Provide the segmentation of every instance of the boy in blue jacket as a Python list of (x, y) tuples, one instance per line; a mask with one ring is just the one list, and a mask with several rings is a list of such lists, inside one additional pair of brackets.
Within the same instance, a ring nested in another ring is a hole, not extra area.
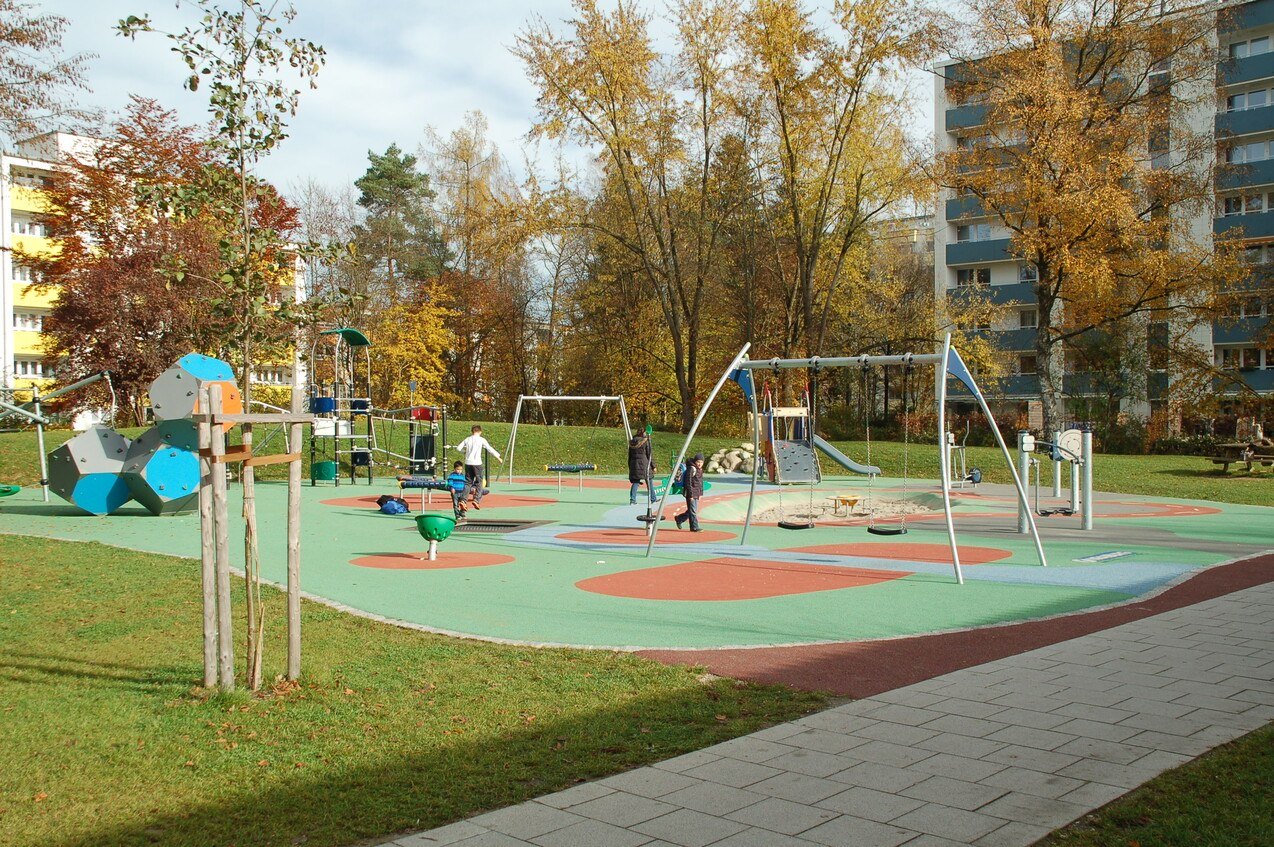
[(457, 522), (465, 518), (467, 511), (464, 501), (468, 483), (463, 462), (457, 460), (453, 466), (453, 471), (446, 479), (452, 497), (454, 513)]

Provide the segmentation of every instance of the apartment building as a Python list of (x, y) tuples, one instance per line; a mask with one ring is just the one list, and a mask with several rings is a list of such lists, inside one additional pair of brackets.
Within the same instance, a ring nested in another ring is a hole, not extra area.
[[(1241, 226), (1249, 263), (1253, 266), (1252, 294), (1235, 307), (1236, 314), (1195, 332), (1194, 342), (1212, 351), (1216, 365), (1233, 370), (1248, 387), (1263, 394), (1274, 392), (1274, 352), (1262, 342), (1274, 305), (1274, 290), (1264, 282), (1274, 269), (1274, 0), (1218, 4), (1218, 88), (1217, 109), (1199, 113), (1196, 131), (1212, 127), (1222, 161), (1244, 167), (1222, 169), (1216, 181), (1216, 210), (1188, 222), (1192, 233), (1204, 240)], [(982, 212), (976, 200), (947, 191), (938, 201), (935, 217), (935, 292), (938, 297), (958, 296), (959, 289), (976, 285), (998, 305), (1014, 304), (1002, 320), (986, 329), (1003, 352), (1010, 376), (1001, 383), (1006, 399), (1027, 400), (1039, 397), (1034, 340), (1039, 315), (1035, 305), (1033, 267), (1012, 256), (1009, 233)], [(935, 136), (940, 154), (974, 142), (985, 132), (986, 107), (976, 103), (957, 104), (947, 97), (948, 64), (935, 73)], [(1168, 372), (1152, 370), (1145, 375), (1143, 392), (1123, 398), (1120, 410), (1144, 416), (1149, 413), (1167, 388)], [(1090, 376), (1068, 361), (1064, 378), (1065, 391), (1072, 397), (1090, 393)]]
[[(3, 249), (0, 258), (0, 319), (4, 324), (0, 336), (0, 389), (19, 390), (52, 382), (56, 367), (46, 364), (42, 334), (44, 322), (58, 296), (56, 290), (32, 291), (33, 270), (16, 260), (13, 249), (20, 246), (27, 253), (40, 254), (56, 249), (39, 217), (48, 210), (42, 192), (59, 163), (69, 156), (91, 156), (98, 142), (92, 138), (59, 132), (51, 132), (17, 143), (12, 151), (0, 151), (0, 227)], [(292, 386), (295, 362), (261, 364), (252, 373), (253, 384), (286, 388)], [(306, 297), (304, 263), (297, 258), (293, 287), (277, 292), (273, 296), (301, 301)]]

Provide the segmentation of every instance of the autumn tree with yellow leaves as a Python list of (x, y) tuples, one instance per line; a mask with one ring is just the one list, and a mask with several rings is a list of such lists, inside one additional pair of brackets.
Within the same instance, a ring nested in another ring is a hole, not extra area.
[(1232, 249), (1214, 249), (1210, 226), (1192, 228), (1192, 221), (1212, 215), (1215, 152), (1212, 131), (1217, 75), (1216, 8), (1186, 0), (1109, 0), (1100, 4), (1067, 0), (970, 0), (943, 25), (951, 44), (969, 45), (943, 70), (948, 98), (985, 114), (956, 148), (938, 155), (940, 182), (973, 205), (970, 216), (984, 216), (1009, 237), (1009, 252), (1035, 270), (1038, 323), (1035, 346), (1046, 432), (1060, 428), (1065, 418), (1064, 349), (1096, 333), (1125, 332), (1130, 321), (1143, 327), (1140, 344), (1159, 344), (1178, 370), (1198, 354), (1189, 345), (1190, 330), (1211, 318), (1228, 288), (1244, 276)]

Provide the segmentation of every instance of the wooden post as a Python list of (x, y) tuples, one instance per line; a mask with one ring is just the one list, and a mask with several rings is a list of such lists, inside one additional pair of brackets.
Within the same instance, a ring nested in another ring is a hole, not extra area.
[[(203, 600), (203, 641), (204, 669), (203, 686), (210, 689), (217, 684), (218, 673), (217, 619), (215, 531), (213, 509), (212, 474), (220, 467), (213, 464), (207, 453), (212, 446), (211, 424), (201, 420), (198, 424), (198, 444), (200, 451), (200, 470), (198, 496), (201, 536), (201, 576)], [(202, 387), (198, 398), (199, 408), (207, 410), (210, 405), (208, 387)]]
[[(243, 495), (245, 589), (247, 628), (247, 682), (249, 689), (254, 691), (260, 688), (263, 627), (263, 614), (260, 595), (260, 566), (255, 497), (255, 467), (246, 462), (242, 465), (241, 480)], [(253, 446), (252, 423), (243, 423), (241, 427), (242, 443), (246, 452), (250, 454)]]
[[(211, 437), (211, 470), (215, 535), (215, 555), (219, 656), (219, 684), (223, 691), (233, 691), (235, 685), (231, 604), (227, 498), (225, 466), (216, 460), (225, 454), (225, 432), (222, 425), (210, 423)], [(208, 414), (216, 416), (222, 412), (222, 387), (214, 382), (209, 388)]]
[[(301, 459), (302, 424), (294, 421), (290, 426), (287, 451), (298, 457), (289, 463), (287, 533), (287, 631), (288, 635), (287, 680), (299, 680), (301, 667), (300, 539), (302, 466)], [(299, 412), (301, 399), (299, 387), (293, 386), (292, 412)]]

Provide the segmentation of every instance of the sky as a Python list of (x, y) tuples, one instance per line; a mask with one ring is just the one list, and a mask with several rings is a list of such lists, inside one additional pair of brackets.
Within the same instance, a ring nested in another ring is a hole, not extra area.
[[(261, 163), (260, 174), (284, 189), (308, 177), (333, 187), (348, 185), (366, 169), (368, 150), (382, 152), (392, 143), (414, 152), (430, 125), (445, 134), (461, 124), (467, 111), (480, 110), (488, 120), (490, 137), (517, 169), (535, 114), (536, 93), (518, 60), (509, 52), (518, 32), (532, 16), (540, 16), (558, 28), (571, 14), (569, 0), (294, 0), (298, 15), (289, 32), (325, 46), (328, 56), (315, 90), (304, 90), (287, 140)], [(195, 19), (189, 5), (167, 0), (35, 0), (43, 9), (70, 19), (63, 43), (68, 52), (94, 53), (87, 76), (93, 91), (80, 97), (88, 105), (112, 112), (121, 111), (130, 93), (155, 99), (192, 124), (208, 120), (205, 96), (181, 88), (186, 69), (166, 38), (156, 33), (139, 35), (133, 42), (112, 32), (119, 18), (150, 15), (157, 26), (172, 31)], [(932, 125), (927, 82), (917, 80), (917, 130)]]

